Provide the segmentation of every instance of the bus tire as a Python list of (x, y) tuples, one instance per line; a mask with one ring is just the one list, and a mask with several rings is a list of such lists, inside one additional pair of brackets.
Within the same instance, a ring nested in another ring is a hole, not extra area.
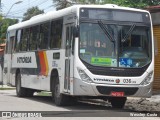
[(27, 96), (27, 90), (25, 88), (21, 87), (21, 74), (19, 72), (16, 76), (16, 93), (18, 97), (23, 97)]
[(27, 96), (26, 94), (27, 97), (32, 97), (34, 92), (34, 90), (26, 88), (25, 87), (27, 94), (26, 92)]
[(51, 91), (55, 93), (51, 95), (54, 95), (51, 97), (54, 97), (54, 101), (57, 106), (63, 106), (68, 104), (69, 100), (69, 96), (65, 95), (60, 93), (60, 86), (58, 77), (57, 76), (54, 87), (53, 89), (55, 90)]
[(110, 100), (111, 104), (113, 108), (123, 108), (127, 99), (126, 97), (112, 97)]

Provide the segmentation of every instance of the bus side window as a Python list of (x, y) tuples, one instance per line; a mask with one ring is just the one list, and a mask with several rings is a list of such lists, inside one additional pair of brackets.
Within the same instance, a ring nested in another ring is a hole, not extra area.
[(8, 47), (9, 43), (8, 42), (10, 38), (9, 33), (9, 31), (7, 34), (7, 38), (5, 50), (5, 53), (8, 54)]
[(31, 27), (30, 30), (30, 39), (29, 46), (29, 50), (37, 50), (37, 46), (38, 42), (37, 42), (39, 38), (39, 25), (37, 26)]
[(11, 37), (10, 38), (9, 46), (8, 49), (9, 47), (8, 52), (10, 54), (14, 53), (13, 52), (14, 47), (13, 49), (14, 45), (13, 47), (15, 40), (15, 36), (13, 36)]
[(41, 24), (40, 29), (40, 34), (39, 45), (39, 49), (47, 49), (48, 47), (49, 31), (49, 27), (50, 23), (48, 21), (47, 23)]
[(61, 46), (62, 36), (62, 32), (63, 22), (61, 18), (60, 20), (52, 21), (51, 26), (51, 35), (50, 42), (50, 46), (51, 50), (53, 48), (60, 48)]
[(66, 49), (65, 56), (68, 57), (70, 56), (70, 28), (69, 25), (66, 29)]
[[(11, 36), (8, 36), (6, 46), (6, 52), (5, 50), (6, 54), (11, 54), (13, 49), (13, 46), (15, 38), (14, 36), (9, 37)], [(8, 33), (8, 35), (9, 35), (9, 34)]]
[(5, 53), (8, 54), (8, 40), (6, 43)]
[(27, 29), (23, 29), (23, 31), (21, 43), (21, 51), (26, 51), (28, 46), (27, 43), (28, 45), (29, 35), (29, 28), (25, 28)]
[[(66, 54), (65, 52), (66, 57), (69, 57), (71, 54), (71, 49), (73, 45), (74, 48), (73, 41), (73, 26), (68, 26), (66, 29)], [(72, 51), (72, 53), (73, 53), (73, 52)]]
[(74, 42), (74, 35), (73, 34), (74, 30), (73, 32), (74, 28), (75, 27), (71, 26), (71, 51), (73, 55), (74, 53), (74, 46), (75, 42), (74, 44), (75, 40)]
[(20, 48), (21, 44), (20, 46), (21, 36), (22, 30), (18, 30), (16, 34), (16, 38), (15, 47), (15, 51), (18, 52), (19, 52)]

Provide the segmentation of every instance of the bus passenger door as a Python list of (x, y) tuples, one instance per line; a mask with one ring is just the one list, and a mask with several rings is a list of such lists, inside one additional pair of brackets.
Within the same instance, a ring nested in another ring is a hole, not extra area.
[(12, 35), (8, 33), (7, 36), (7, 40), (6, 49), (4, 55), (4, 60), (3, 75), (3, 83), (9, 85), (13, 84), (12, 83), (11, 76), (11, 69), (12, 63), (11, 65), (12, 61), (11, 62), (12, 58), (12, 53), (13, 51), (12, 50), (15, 38), (14, 36), (10, 36)]
[(72, 49), (73, 43), (72, 45), (73, 41), (73, 24), (66, 24), (65, 27), (65, 67), (64, 86), (65, 92), (70, 93), (72, 89), (72, 85), (71, 85), (73, 82), (73, 67), (74, 69), (73, 65), (74, 61), (73, 57), (74, 58), (72, 53)]

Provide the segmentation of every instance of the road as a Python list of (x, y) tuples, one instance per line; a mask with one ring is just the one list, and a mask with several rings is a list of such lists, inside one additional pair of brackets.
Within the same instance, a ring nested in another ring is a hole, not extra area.
[[(4, 112), (5, 111), (9, 111), (16, 113), (20, 113), (24, 115), (24, 113), (27, 114), (29, 114), (25, 112), (33, 112), (33, 113), (37, 112), (43, 114), (40, 116), (52, 116), (46, 118), (51, 120), (51, 117), (58, 117), (57, 119), (59, 120), (63, 119), (64, 116), (66, 120), (67, 119), (71, 120), (74, 119), (76, 116), (76, 119), (82, 119), (81, 116), (85, 120), (87, 116), (88, 117), (93, 120), (97, 120), (96, 118), (101, 119), (106, 119), (103, 117), (112, 117), (108, 119), (114, 119), (115, 116), (117, 120), (121, 120), (123, 119), (119, 117), (125, 117), (125, 118), (129, 117), (132, 113), (135, 113), (141, 116), (140, 117), (139, 120), (143, 120), (144, 118), (140, 115), (143, 115), (143, 113), (139, 113), (130, 109), (126, 108), (122, 109), (115, 109), (111, 108), (111, 105), (103, 102), (101, 101), (95, 102), (97, 101), (80, 101), (78, 102), (74, 105), (62, 107), (59, 107), (54, 104), (51, 97), (49, 96), (35, 96), (28, 98), (18, 98), (16, 95), (16, 94), (15, 90), (0, 90), (0, 111)], [(157, 120), (160, 118), (156, 117), (157, 118), (146, 117), (145, 120), (149, 120), (152, 119)], [(15, 116), (18, 114), (16, 114), (13, 116), (17, 118), (9, 118), (12, 119), (22, 119)], [(133, 119), (134, 120), (137, 118), (135, 117), (130, 117), (131, 120)], [(1, 119), (9, 119), (8, 118), (4, 118), (0, 118)], [(38, 119), (42, 119), (44, 118), (40, 118)], [(90, 118), (93, 117), (95, 117), (94, 118)]]

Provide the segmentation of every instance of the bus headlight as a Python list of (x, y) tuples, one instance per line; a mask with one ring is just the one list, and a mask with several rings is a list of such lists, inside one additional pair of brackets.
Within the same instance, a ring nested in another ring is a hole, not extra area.
[(142, 85), (147, 85), (151, 82), (152, 74), (153, 76), (153, 71), (152, 71), (149, 73), (148, 74), (141, 84)]
[(84, 72), (85, 71), (79, 68), (77, 68), (79, 74), (82, 80), (82, 81), (90, 83), (93, 82), (89, 76)]

